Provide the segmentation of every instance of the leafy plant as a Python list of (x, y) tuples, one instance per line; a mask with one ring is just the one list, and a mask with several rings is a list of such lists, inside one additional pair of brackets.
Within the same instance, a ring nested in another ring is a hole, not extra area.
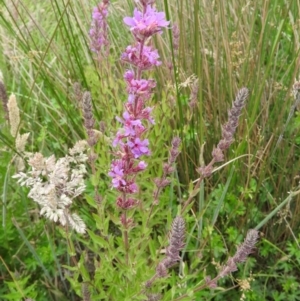
[[(300, 5), (285, 0), (244, 2), (235, 1), (157, 1), (152, 8), (153, 1), (141, 0), (132, 18), (126, 17), (124, 26), (123, 17), (133, 15), (134, 1), (102, 1), (92, 10), (90, 1), (50, 1), (42, 3), (25, 2), (2, 1), (0, 18), (0, 67), (4, 75), (0, 82), (0, 97), (3, 103), (2, 114), (0, 178), (2, 184), (1, 278), (0, 299), (71, 300), (241, 300), (298, 300), (297, 279), (299, 273), (298, 250), (299, 225), (297, 200), (299, 192), (298, 177), (299, 164), (297, 101), (299, 96), (299, 82), (295, 78), (299, 70), (299, 33), (297, 19)], [(85, 140), (90, 148), (79, 155), (86, 159), (78, 170), (75, 154), (66, 153), (80, 140)], [(18, 187), (12, 177), (17, 172), (30, 189)], [(258, 248), (253, 248), (258, 238), (257, 230), (261, 230), (262, 238)], [(11, 117), (12, 107), (19, 109), (19, 118)], [(156, 33), (167, 26), (168, 37)], [(41, 154), (43, 164), (37, 165), (37, 152)], [(73, 182), (79, 175), (81, 191)], [(53, 222), (45, 221), (40, 215), (40, 210)], [(235, 104), (229, 103), (237, 90)], [(245, 233), (254, 227), (251, 238)], [(152, 26), (140, 28), (144, 21)], [(239, 257), (240, 251), (246, 249), (245, 256)], [(254, 253), (244, 263), (250, 252)], [(35, 196), (33, 203), (28, 196)], [(13, 106), (7, 107), (9, 99)]]

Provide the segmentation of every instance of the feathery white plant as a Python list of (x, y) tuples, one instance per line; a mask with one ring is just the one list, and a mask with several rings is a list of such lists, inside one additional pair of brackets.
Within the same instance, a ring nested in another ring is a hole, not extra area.
[(26, 155), (29, 157), (28, 163), (32, 169), (26, 173), (20, 172), (12, 177), (19, 179), (18, 182), (21, 186), (31, 187), (28, 196), (41, 206), (40, 214), (53, 221), (58, 222), (64, 226), (68, 226), (79, 233), (85, 233), (86, 226), (82, 219), (76, 214), (70, 212), (70, 207), (75, 198), (84, 192), (85, 188), (84, 179), (86, 172), (85, 164), (88, 158), (86, 154), (84, 153), (88, 146), (87, 141), (78, 141), (73, 148), (69, 150), (69, 154), (64, 157), (57, 160), (54, 155), (45, 159), (41, 153), (30, 153)]

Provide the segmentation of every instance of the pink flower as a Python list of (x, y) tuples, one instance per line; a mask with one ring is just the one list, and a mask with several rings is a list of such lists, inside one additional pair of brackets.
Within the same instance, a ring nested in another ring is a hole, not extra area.
[(120, 188), (121, 187), (126, 186), (126, 182), (123, 177), (124, 177), (124, 170), (122, 166), (122, 162), (119, 160), (115, 160), (111, 165), (111, 171), (107, 174), (114, 179), (112, 181), (112, 186), (116, 188)]
[(137, 42), (137, 45), (133, 46), (128, 46), (123, 54), (122, 53), (121, 59), (135, 66), (140, 68), (142, 70), (146, 70), (152, 68), (153, 66), (157, 66), (161, 65), (161, 61), (158, 61), (159, 58), (158, 51), (149, 46), (143, 46), (141, 50), (141, 44)]
[(129, 82), (128, 83), (127, 89), (130, 94), (147, 94), (145, 95), (151, 94), (151, 90), (156, 86), (156, 82), (155, 81), (150, 79), (150, 80), (143, 79), (139, 80), (134, 79)]
[(138, 166), (138, 171), (140, 171), (144, 170), (147, 166), (147, 164), (143, 161), (141, 161), (139, 162), (137, 168)]
[(126, 186), (122, 189), (120, 191), (130, 194), (136, 193), (138, 191), (138, 187), (136, 183), (132, 180), (128, 182)]
[(117, 133), (115, 139), (114, 139), (112, 144), (114, 148), (115, 147), (119, 144), (119, 145), (123, 145), (122, 140), (125, 137), (123, 133), (124, 132), (123, 129), (120, 129)]
[(128, 97), (127, 101), (128, 103), (129, 104), (133, 105), (135, 100), (135, 95), (133, 94), (129, 94)]
[(155, 8), (153, 8), (149, 5), (147, 5), (145, 13), (142, 12), (135, 8), (133, 17), (126, 17), (123, 19), (125, 24), (131, 27), (130, 29), (138, 40), (142, 40), (142, 39), (150, 36), (157, 33), (160, 33), (162, 27), (167, 27), (169, 24), (169, 22), (165, 20), (165, 12), (157, 12)]
[(135, 75), (134, 71), (130, 70), (127, 70), (124, 75), (124, 79), (127, 80), (125, 81), (129, 83), (134, 79)]
[(135, 158), (138, 158), (143, 155), (150, 155), (150, 152), (148, 147), (149, 143), (148, 139), (141, 141), (140, 138), (136, 138), (132, 141), (128, 141), (127, 144)]
[(145, 128), (142, 123), (140, 119), (136, 118), (127, 111), (126, 110), (123, 114), (123, 119), (119, 117), (115, 117), (119, 122), (123, 124), (123, 128), (119, 129), (113, 142), (113, 146), (115, 147), (118, 145), (123, 146), (124, 144), (121, 139), (127, 138), (131, 138), (139, 136), (145, 131)]
[(138, 117), (142, 119), (148, 120), (151, 124), (155, 124), (155, 122), (151, 115), (151, 113), (153, 109), (151, 107), (147, 107), (145, 108), (141, 111), (141, 112)]
[(136, 136), (137, 131), (139, 132), (143, 132), (145, 128), (144, 127), (140, 119), (134, 119), (134, 117), (130, 115), (126, 110), (123, 114), (124, 121), (120, 118), (117, 118), (117, 120), (124, 124), (124, 137), (132, 136), (132, 137)]

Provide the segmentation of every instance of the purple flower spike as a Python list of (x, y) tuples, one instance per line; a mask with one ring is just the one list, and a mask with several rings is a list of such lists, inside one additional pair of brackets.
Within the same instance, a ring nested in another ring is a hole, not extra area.
[(103, 2), (94, 7), (92, 15), (92, 21), (91, 28), (89, 32), (90, 38), (91, 39), (90, 43), (90, 47), (91, 51), (96, 52), (94, 53), (100, 54), (101, 50), (104, 49), (108, 52), (108, 46), (109, 44), (107, 36), (107, 22), (108, 10), (107, 10), (109, 2), (108, 0), (103, 0)]
[[(127, 47), (121, 57), (123, 61), (129, 64), (132, 69), (125, 72), (124, 78), (128, 95), (127, 101), (124, 105), (124, 111), (121, 117), (116, 118), (121, 124), (121, 128), (119, 128), (113, 142), (113, 146), (116, 147), (115, 156), (119, 159), (113, 160), (109, 174), (112, 179), (112, 186), (118, 190), (121, 194), (117, 199), (117, 206), (124, 211), (135, 207), (139, 201), (129, 196), (138, 192), (138, 187), (135, 181), (137, 173), (142, 172), (147, 167), (147, 163), (138, 159), (142, 156), (150, 156), (149, 141), (143, 137), (151, 124), (154, 124), (154, 120), (151, 115), (152, 111), (152, 107), (147, 107), (146, 103), (151, 97), (156, 84), (155, 80), (143, 78), (143, 72), (160, 65), (159, 56), (158, 51), (152, 47), (149, 37), (157, 33), (161, 33), (163, 27), (167, 27), (170, 23), (165, 20), (165, 13), (156, 11), (152, 6), (155, 0), (139, 0), (143, 10), (134, 9), (134, 17), (125, 17), (123, 22), (130, 27), (135, 39), (133, 45)], [(122, 224), (127, 227), (133, 222), (123, 214), (121, 218)]]

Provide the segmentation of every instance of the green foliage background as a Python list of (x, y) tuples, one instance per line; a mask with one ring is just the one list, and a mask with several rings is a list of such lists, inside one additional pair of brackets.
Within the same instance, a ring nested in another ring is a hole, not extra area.
[[(145, 300), (145, 296), (139, 295), (143, 283), (153, 276), (157, 264), (162, 257), (160, 250), (166, 247), (168, 234), (172, 220), (180, 210), (179, 204), (192, 193), (193, 181), (200, 176), (196, 171), (202, 160), (207, 163), (211, 160), (211, 151), (221, 138), (221, 126), (227, 121), (227, 112), (238, 89), (245, 85), (251, 92), (236, 134), (236, 140), (226, 155), (226, 163), (203, 183), (190, 210), (184, 217), (187, 223), (186, 244), (182, 257), (185, 264), (170, 271), (169, 277), (158, 281), (152, 291), (162, 292), (163, 300), (174, 300), (181, 293), (189, 293), (185, 300), (240, 300), (241, 294), (237, 279), (252, 278), (250, 291), (245, 292), (245, 300), (299, 300), (300, 241), (299, 232), (299, 197), (295, 196), (274, 216), (269, 215), (298, 187), (299, 173), (300, 116), (296, 109), (290, 122), (286, 122), (294, 101), (292, 87), (299, 74), (300, 0), (213, 1), (201, 0), (168, 1), (157, 0), (157, 8), (166, 12), (167, 18), (180, 29), (179, 50), (173, 49), (171, 29), (154, 40), (164, 64), (148, 75), (158, 81), (152, 101), (156, 123), (149, 135), (152, 151), (147, 170), (140, 178), (141, 191), (139, 197), (143, 205), (132, 212), (136, 225), (130, 233), (131, 243), (129, 252), (131, 267), (125, 266), (122, 256), (124, 252), (118, 212), (114, 205), (116, 193), (110, 189), (107, 173), (111, 160), (111, 147), (107, 139), (101, 139), (97, 145), (97, 176), (87, 178), (87, 192), (75, 206), (90, 230), (87, 237), (75, 236), (39, 217), (39, 209), (27, 196), (28, 190), (18, 187), (11, 176), (16, 172), (12, 161), (15, 154), (14, 144), (2, 107), (0, 141), (1, 152), (0, 169), (2, 223), (0, 233), (0, 300), (25, 300), (25, 296), (37, 300), (82, 300), (81, 286), (83, 282), (89, 284), (93, 300)], [(109, 16), (110, 53), (101, 63), (97, 62), (90, 51), (88, 33), (94, 1), (81, 0), (45, 1), (5, 0), (0, 2), (0, 66), (8, 92), (16, 94), (21, 113), (21, 133), (30, 132), (30, 141), (26, 150), (61, 157), (76, 141), (85, 137), (80, 107), (75, 99), (72, 86), (76, 82), (92, 93), (95, 119), (106, 124), (105, 136), (111, 138), (118, 127), (115, 116), (121, 116), (126, 95), (123, 73), (126, 66), (120, 62), (120, 53), (133, 41), (129, 31), (123, 24), (123, 17), (132, 14), (135, 1), (111, 1)], [(263, 235), (255, 254), (230, 278), (221, 280), (217, 289), (192, 293), (194, 289), (207, 275), (217, 275), (217, 263), (224, 263), (242, 241), (248, 229), (256, 227), (260, 223)], [(162, 162), (167, 160), (171, 139), (178, 134), (182, 140), (182, 149), (171, 186), (164, 191), (148, 225), (146, 221), (152, 201), (153, 179), (162, 175)], [(198, 78), (199, 89), (197, 106), (192, 110), (188, 104), (194, 78)], [(100, 206), (93, 198), (95, 185), (104, 198)], [(277, 144), (280, 134), (284, 138)], [(94, 266), (92, 272), (87, 262)]]

